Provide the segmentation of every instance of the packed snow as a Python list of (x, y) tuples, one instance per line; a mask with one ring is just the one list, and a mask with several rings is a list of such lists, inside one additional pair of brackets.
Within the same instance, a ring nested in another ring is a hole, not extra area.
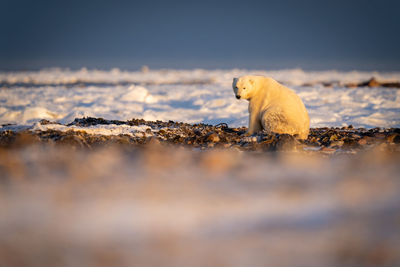
[[(223, 122), (233, 127), (240, 126), (247, 126), (248, 122), (247, 100), (235, 100), (231, 86), (232, 78), (247, 74), (258, 74), (272, 77), (293, 89), (301, 97), (307, 108), (311, 119), (311, 127), (338, 126), (352, 125), (356, 127), (400, 127), (400, 90), (393, 88), (345, 88), (344, 83), (365, 81), (373, 77), (383, 81), (400, 81), (400, 72), (385, 73), (353, 71), (349, 72), (331, 71), (304, 71), (299, 69), (271, 71), (246, 70), (149, 70), (145, 68), (141, 71), (123, 71), (115, 68), (109, 71), (91, 70), (83, 69), (74, 71), (65, 69), (50, 69), (34, 71), (0, 72), (0, 125), (8, 124), (30, 126), (43, 119), (66, 124), (78, 117), (90, 116), (108, 119), (125, 120), (136, 118), (142, 118), (146, 120), (180, 121), (190, 123), (200, 123), (215, 124)], [(334, 87), (325, 87), (321, 83), (334, 83)]]
[(68, 126), (60, 124), (47, 124), (43, 125), (39, 123), (35, 123), (31, 129), (34, 131), (42, 131), (53, 130), (65, 132), (68, 131), (83, 131), (89, 134), (112, 135), (119, 135), (140, 136), (144, 136), (140, 133), (146, 132), (147, 129), (150, 129), (150, 131), (157, 131), (157, 129), (152, 130), (150, 126), (142, 125), (138, 126), (109, 124), (107, 125), (96, 125), (83, 127), (72, 125), (73, 126)]

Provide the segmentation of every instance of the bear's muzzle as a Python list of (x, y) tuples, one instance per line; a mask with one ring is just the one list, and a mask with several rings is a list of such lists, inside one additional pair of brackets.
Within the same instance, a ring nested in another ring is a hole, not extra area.
[(236, 98), (239, 99), (242, 97), (240, 95), (236, 95)]

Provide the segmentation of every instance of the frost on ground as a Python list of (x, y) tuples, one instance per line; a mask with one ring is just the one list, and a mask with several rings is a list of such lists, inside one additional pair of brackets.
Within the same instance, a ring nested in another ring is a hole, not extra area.
[[(247, 101), (235, 100), (231, 87), (232, 78), (247, 74), (259, 74), (269, 76), (286, 84), (297, 92), (307, 107), (311, 120), (311, 127), (326, 127), (352, 125), (356, 127), (400, 127), (400, 90), (395, 88), (379, 87), (371, 88), (367, 87), (347, 88), (345, 83), (358, 83), (374, 77), (383, 81), (400, 81), (400, 73), (358, 72), (360, 71), (347, 72), (327, 71), (311, 72), (299, 70), (264, 71), (236, 70), (159, 70), (144, 72), (129, 72), (116, 69), (109, 71), (88, 70), (84, 69), (77, 71), (51, 69), (33, 72), (0, 72), (0, 124), (30, 125), (42, 119), (60, 122), (64, 124), (70, 123), (74, 118), (87, 116), (121, 120), (127, 120), (133, 118), (142, 118), (147, 120), (178, 121), (190, 123), (205, 123), (210, 124), (227, 123), (232, 127), (247, 126)], [(332, 84), (327, 88), (325, 84)]]
[(400, 238), (399, 224), (400, 204), (399, 153), (379, 148), (353, 156), (344, 155), (329, 159), (316, 155), (284, 153), (270, 155), (245, 153), (234, 150), (211, 150), (204, 152), (161, 146), (153, 143), (139, 150), (128, 150), (113, 146), (91, 149), (74, 149), (69, 146), (37, 145), (16, 146), (12, 149), (0, 149), (0, 264), (6, 266), (183, 266), (400, 266)]

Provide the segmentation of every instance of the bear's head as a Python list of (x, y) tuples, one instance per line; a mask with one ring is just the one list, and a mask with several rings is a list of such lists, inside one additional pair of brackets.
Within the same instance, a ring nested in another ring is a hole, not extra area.
[(249, 100), (252, 96), (251, 92), (252, 92), (255, 85), (255, 79), (251, 76), (241, 76), (243, 77), (235, 78), (233, 80), (233, 90), (237, 99), (244, 99)]

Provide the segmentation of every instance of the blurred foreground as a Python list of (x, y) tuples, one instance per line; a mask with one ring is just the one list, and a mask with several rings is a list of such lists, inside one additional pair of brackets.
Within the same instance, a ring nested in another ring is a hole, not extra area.
[(243, 152), (233, 149), (213, 149), (202, 151), (151, 142), (147, 145), (127, 148), (121, 145), (108, 145), (89, 149), (60, 144), (20, 143), (12, 147), (0, 149), (0, 266), (260, 266), (400, 266), (400, 152), (381, 145), (355, 154), (343, 154), (327, 157), (319, 153), (291, 152), (271, 152), (267, 153)]

